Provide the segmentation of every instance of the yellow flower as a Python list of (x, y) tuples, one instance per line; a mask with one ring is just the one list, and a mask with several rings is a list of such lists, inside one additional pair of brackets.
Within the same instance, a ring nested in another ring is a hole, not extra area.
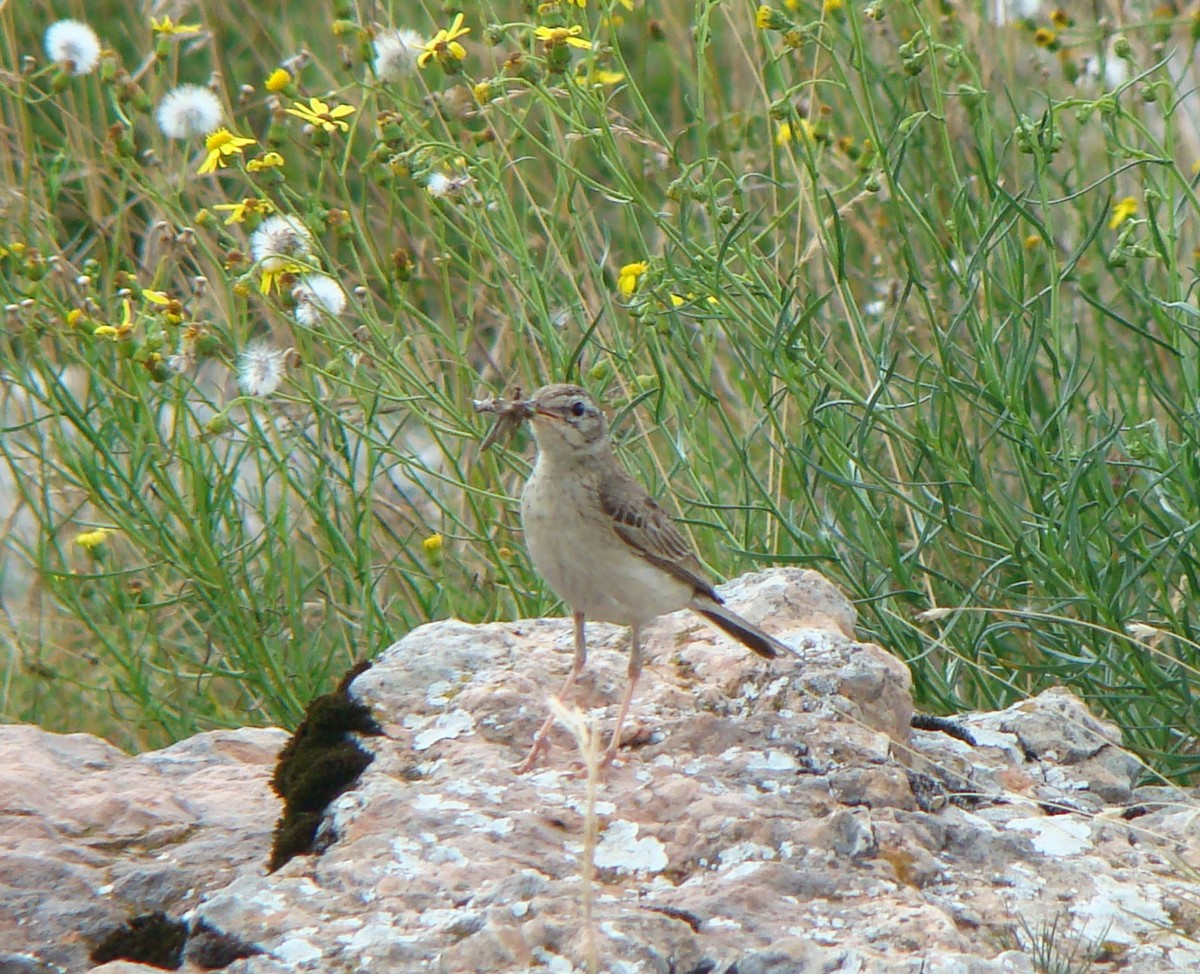
[(775, 140), (776, 145), (783, 146), (794, 140), (814, 140), (814, 129), (807, 119), (799, 119), (799, 132), (795, 132), (789, 122), (780, 123), (776, 133)]
[(130, 336), (134, 327), (132, 317), (132, 303), (127, 297), (123, 302), (123, 316), (122, 323), (118, 326), (102, 325), (93, 330), (93, 336), (99, 338), (107, 338), (115, 342), (124, 340)]
[(1131, 196), (1122, 199), (1114, 205), (1113, 214), (1109, 223), (1109, 229), (1116, 229), (1137, 212), (1137, 203), (1135, 198)]
[(276, 68), (268, 77), (265, 82), (265, 86), (268, 91), (274, 93), (278, 93), (284, 90), (291, 83), (292, 78), (289, 72), (282, 68)]
[(167, 293), (162, 291), (147, 289), (142, 289), (142, 296), (150, 303), (161, 306), (169, 304), (171, 299)]
[(620, 294), (626, 298), (631, 297), (637, 288), (640, 279), (648, 269), (648, 262), (640, 261), (627, 264), (621, 267), (619, 271), (617, 287)]
[(284, 158), (278, 152), (270, 151), (258, 158), (250, 160), (247, 164), (247, 171), (252, 172), (258, 172), (284, 166)]
[(613, 85), (623, 81), (625, 77), (624, 73), (600, 68), (592, 68), (589, 72), (576, 75), (575, 80), (578, 85)]
[(1051, 12), (1049, 19), (1054, 26), (1060, 30), (1066, 29), (1072, 25), (1072, 21), (1069, 15), (1060, 8)]
[(470, 32), (470, 28), (463, 27), (464, 16), (461, 12), (456, 15), (449, 29), (441, 29), (425, 44), (423, 52), (418, 58), (418, 65), (423, 68), (427, 65), (430, 60), (436, 57), (440, 60), (448, 58), (460, 61), (466, 58), (465, 48), (456, 41), (458, 37), (464, 36)]
[(425, 538), (422, 542), (422, 546), (425, 552), (431, 556), (440, 553), (444, 545), (444, 537), (439, 533), (435, 533)]
[[(691, 301), (695, 300), (696, 295), (693, 292), (689, 292), (686, 298), (674, 293), (670, 293), (669, 296), (672, 306), (678, 308)], [(719, 301), (715, 296), (709, 295), (705, 299), (708, 304), (714, 306), (719, 306)]]
[(823, 13), (827, 15), (841, 10), (843, 6), (843, 0), (823, 0)]
[(1057, 35), (1054, 31), (1047, 28), (1039, 28), (1034, 32), (1033, 39), (1035, 45), (1041, 47), (1049, 49), (1054, 49), (1057, 45)]
[(1026, 250), (1034, 250), (1041, 244), (1042, 240), (1041, 236), (1035, 233), (1031, 233), (1024, 238), (1023, 245)]
[(106, 540), (113, 532), (111, 529), (99, 528), (94, 530), (78, 534), (74, 539), (74, 543), (88, 552), (93, 552), (106, 541)]
[(219, 128), (207, 136), (205, 146), (207, 154), (205, 160), (197, 171), (201, 175), (211, 173), (217, 169), (225, 166), (227, 158), (234, 155), (240, 155), (245, 147), (255, 145), (255, 140), (234, 135), (228, 129)]
[(224, 222), (228, 225), (243, 222), (248, 215), (255, 214), (264, 215), (274, 211), (274, 206), (269, 200), (260, 198), (245, 198), (238, 203), (213, 205), (212, 209), (220, 211), (229, 211), (229, 215)]
[(536, 27), (535, 32), (535, 37), (543, 42), (547, 49), (558, 46), (563, 43), (579, 48), (590, 50), (592, 46), (590, 42), (581, 36), (583, 27), (576, 25), (571, 27)]
[(77, 327), (87, 318), (87, 314), (82, 308), (74, 308), (66, 315), (66, 321), (69, 327)]
[(151, 17), (150, 24), (153, 32), (158, 35), (186, 34), (198, 32), (201, 24), (175, 24), (169, 16), (165, 16), (159, 20)]
[(298, 101), (290, 108), (286, 109), (287, 113), (299, 118), (327, 132), (333, 132), (339, 129), (344, 132), (349, 131), (349, 124), (343, 119), (356, 111), (353, 106), (343, 105), (332, 107), (316, 97), (311, 97), (307, 106)]

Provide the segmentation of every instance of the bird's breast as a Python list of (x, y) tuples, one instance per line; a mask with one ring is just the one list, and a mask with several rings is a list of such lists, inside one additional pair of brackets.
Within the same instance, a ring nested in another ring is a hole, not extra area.
[(664, 613), (686, 607), (695, 590), (634, 552), (615, 532), (610, 518), (601, 510), (598, 483), (589, 477), (548, 473), (539, 462), (522, 494), (521, 513), (526, 543), (534, 567), (550, 587), (567, 605), (591, 619), (623, 625), (641, 625)]

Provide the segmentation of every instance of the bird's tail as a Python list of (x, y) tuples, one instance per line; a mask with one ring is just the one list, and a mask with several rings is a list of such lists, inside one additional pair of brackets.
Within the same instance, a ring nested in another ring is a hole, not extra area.
[(796, 651), (725, 606), (706, 597), (699, 596), (692, 601), (690, 607), (718, 628), (742, 643), (758, 655), (767, 658), (774, 658), (782, 653), (798, 655)]

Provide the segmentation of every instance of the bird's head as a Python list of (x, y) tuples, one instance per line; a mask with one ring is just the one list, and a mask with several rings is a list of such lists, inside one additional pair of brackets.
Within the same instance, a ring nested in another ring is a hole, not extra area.
[(571, 384), (554, 384), (540, 387), (526, 403), (531, 412), (534, 431), (540, 450), (557, 452), (565, 448), (573, 452), (590, 453), (607, 447), (607, 426), (603, 413), (589, 394), (582, 387)]

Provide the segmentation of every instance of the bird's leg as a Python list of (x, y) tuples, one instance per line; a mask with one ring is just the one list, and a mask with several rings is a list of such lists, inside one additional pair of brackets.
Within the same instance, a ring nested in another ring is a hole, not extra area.
[(631, 649), (628, 667), (628, 683), (620, 705), (616, 723), (611, 741), (602, 758), (601, 767), (608, 767), (615, 758), (620, 743), (622, 727), (630, 706), (636, 683), (642, 670), (642, 653), (640, 627), (634, 624), (630, 632)]
[[(571, 670), (557, 695), (559, 700), (565, 702), (567, 696), (571, 691), (585, 665), (587, 652), (586, 648), (585, 617), (582, 612), (573, 612), (575, 654)], [(548, 748), (547, 738), (555, 720), (552, 712), (545, 720), (536, 735), (532, 747), (525, 759), (514, 768), (517, 774), (525, 773), (533, 768), (542, 752)]]

